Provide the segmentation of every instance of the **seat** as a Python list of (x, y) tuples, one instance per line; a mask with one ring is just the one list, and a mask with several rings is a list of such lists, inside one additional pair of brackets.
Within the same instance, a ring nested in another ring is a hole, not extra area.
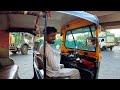
[[(44, 79), (44, 63), (42, 57), (44, 56), (42, 54), (36, 51), (34, 53), (34, 65), (35, 71), (37, 75), (38, 79)], [(50, 77), (46, 75), (45, 78), (46, 79), (70, 79), (70, 76), (60, 77)], [(62, 64), (60, 65), (63, 67), (64, 67)]]
[(0, 46), (0, 79), (14, 79), (18, 78), (18, 67), (19, 66), (15, 65), (14, 61), (10, 58), (9, 57), (9, 33), (8, 33), (4, 30), (0, 30), (0, 37), (1, 35), (0, 40), (1, 38), (0, 43), (1, 43)]
[(10, 58), (0, 58), (0, 79), (15, 79), (19, 78), (18, 75), (18, 71), (19, 67), (16, 65), (15, 65), (14, 61)]
[(18, 66), (14, 64), (12, 65), (8, 65), (0, 68), (0, 79), (17, 79), (18, 77)]
[(50, 77), (46, 75), (46, 79), (71, 79), (70, 76), (58, 77)]
[(13, 65), (14, 64), (14, 60), (13, 62), (12, 58), (8, 57), (10, 58), (0, 58), (0, 63), (1, 67), (3, 67), (9, 65)]
[(37, 74), (37, 79), (44, 79), (44, 65), (42, 59), (40, 57), (38, 52), (34, 51), (34, 60), (33, 64), (35, 71), (36, 76)]

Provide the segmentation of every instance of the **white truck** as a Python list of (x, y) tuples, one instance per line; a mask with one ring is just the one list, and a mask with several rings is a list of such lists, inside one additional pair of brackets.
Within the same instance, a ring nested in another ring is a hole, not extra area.
[(110, 48), (111, 52), (112, 50), (115, 45), (115, 35), (113, 33), (107, 32), (102, 32), (100, 33), (99, 34), (99, 42), (101, 51), (103, 51), (107, 49), (108, 48)]

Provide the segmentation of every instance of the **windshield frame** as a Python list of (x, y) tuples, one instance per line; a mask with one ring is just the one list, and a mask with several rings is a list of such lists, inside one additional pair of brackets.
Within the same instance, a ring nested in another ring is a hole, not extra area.
[[(92, 30), (91, 30), (91, 26), (94, 26), (95, 27), (95, 32), (97, 30), (97, 28), (95, 24), (90, 24), (91, 25), (83, 26), (83, 27), (78, 27), (78, 28), (70, 29), (65, 32), (65, 41), (64, 41), (64, 46), (65, 46), (65, 48), (68, 48), (68, 49), (75, 49), (75, 48), (66, 47), (66, 36), (67, 36), (67, 32), (71, 32), (74, 31), (75, 29), (81, 29), (81, 28), (85, 28), (88, 27), (90, 31), (89, 32), (90, 32), (91, 36), (93, 37), (93, 33), (91, 32)], [(90, 50), (83, 50), (78, 48), (78, 47), (77, 50), (81, 50), (82, 51), (96, 52), (96, 46), (94, 51), (90, 51)], [(76, 43), (74, 43), (74, 45), (76, 47)], [(96, 37), (96, 33), (95, 33), (95, 37)], [(74, 38), (74, 37), (71, 37)], [(74, 41), (74, 39), (73, 40)], [(72, 33), (71, 33), (72, 34)], [(73, 36), (73, 35), (72, 35)]]

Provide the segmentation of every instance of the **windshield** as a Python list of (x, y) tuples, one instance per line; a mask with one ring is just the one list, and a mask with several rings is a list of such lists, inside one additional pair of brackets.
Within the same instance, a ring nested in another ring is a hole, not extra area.
[(81, 50), (94, 51), (95, 51), (95, 48), (93, 44), (92, 46), (93, 42), (92, 44), (92, 40), (88, 39), (91, 37), (96, 37), (95, 34), (95, 27), (93, 26), (86, 26), (88, 27), (84, 27), (70, 30), (71, 31), (67, 31), (66, 35), (65, 46), (68, 48), (75, 48), (77, 45), (77, 49)]

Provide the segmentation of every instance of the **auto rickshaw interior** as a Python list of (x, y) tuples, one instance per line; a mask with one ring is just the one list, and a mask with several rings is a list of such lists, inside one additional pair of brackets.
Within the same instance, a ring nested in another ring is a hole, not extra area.
[[(67, 57), (63, 56), (61, 56), (61, 62), (67, 68), (76, 68), (80, 71), (81, 77), (81, 79), (93, 79), (97, 78), (97, 74), (99, 70), (99, 59), (100, 61), (99, 54), (100, 54), (99, 50), (98, 39), (97, 41), (98, 35), (98, 26), (94, 23), (88, 20), (82, 19), (80, 18), (82, 14), (83, 19), (84, 14), (88, 15), (84, 18), (87, 18), (90, 14), (83, 12), (78, 13), (77, 11), (64, 11), (58, 12), (53, 11), (51, 12), (52, 16), (50, 19), (48, 17), (48, 26), (53, 26), (57, 28), (59, 30), (61, 30), (62, 39), (61, 52), (70, 53)], [(35, 30), (39, 29), (42, 30), (46, 27), (45, 25), (45, 21), (43, 18), (45, 13), (43, 14), (42, 15), (40, 11), (1, 11), (0, 14), (0, 21), (2, 24), (0, 25), (0, 29), (7, 33), (8, 38), (7, 40), (9, 40), (9, 33), (7, 32), (28, 32), (34, 34), (32, 35), (36, 35), (36, 34)], [(36, 50), (34, 50), (33, 55), (33, 65), (34, 75), (33, 79), (44, 79), (42, 78), (40, 70), (44, 69), (42, 61), (42, 65), (40, 68), (39, 65), (40, 65), (38, 61), (41, 61), (41, 58), (39, 58), (39, 53), (35, 51), (38, 49), (35, 47)], [(0, 59), (2, 55), (2, 61), (2, 62), (5, 61), (8, 63), (8, 61), (4, 60), (3, 59), (8, 58), (9, 62), (10, 61), (9, 54), (9, 42), (7, 41), (7, 47), (3, 48), (5, 47), (1, 45), (0, 47)], [(1, 68), (0, 66), (0, 73), (2, 76), (6, 75), (10, 75), (11, 72), (8, 72), (7, 74), (3, 72), (2, 71), (5, 71), (3, 67)], [(18, 66), (15, 66), (15, 69), (13, 68), (15, 70), (12, 78), (17, 78)], [(11, 68), (7, 68), (6, 70), (11, 70)], [(11, 65), (15, 65), (13, 61)], [(92, 18), (95, 20), (98, 20), (94, 18)], [(2, 54), (1, 52), (5, 51)], [(78, 17), (75, 16), (78, 15)], [(93, 17), (92, 15), (91, 18)], [(67, 23), (70, 22), (72, 23)], [(35, 19), (35, 23), (34, 21)], [(40, 28), (39, 26), (40, 24)], [(94, 45), (93, 43), (94, 41)]]
[[(48, 19), (48, 26), (52, 26), (56, 28), (61, 35), (62, 39), (62, 44), (60, 44), (61, 52), (64, 53), (69, 53), (68, 57), (62, 56), (61, 57), (60, 63), (63, 64), (64, 64), (65, 68), (76, 68), (80, 71), (81, 77), (81, 79), (96, 79), (99, 69), (99, 63), (100, 57), (99, 59), (100, 54), (99, 50), (98, 39), (97, 41), (99, 29), (98, 24), (82, 18), (78, 17), (76, 17), (76, 13), (80, 15), (78, 16), (83, 16), (80, 14), (83, 14), (86, 12), (81, 12), (81, 13), (66, 11), (56, 12), (52, 11), (51, 14), (51, 18)], [(72, 14), (75, 13), (75, 15)], [(88, 14), (87, 14), (88, 16), (90, 15)], [(94, 19), (98, 20), (95, 18), (94, 18)]]
[(63, 34), (62, 33), (63, 38), (61, 52), (69, 53), (69, 55), (67, 57), (63, 56), (61, 56), (61, 64), (64, 64), (65, 68), (76, 68), (80, 71), (81, 79), (93, 79), (97, 78), (97, 76), (99, 68), (99, 62), (98, 58), (96, 58), (99, 53), (96, 52), (99, 51), (98, 45), (98, 41), (97, 37), (96, 37), (98, 33), (97, 34), (98, 27), (94, 24), (88, 24), (87, 26), (87, 24), (83, 26), (80, 26), (82, 22), (78, 22), (79, 26), (72, 26), (76, 24), (77, 23), (73, 23), (65, 26), (68, 28), (64, 28), (61, 30)]

